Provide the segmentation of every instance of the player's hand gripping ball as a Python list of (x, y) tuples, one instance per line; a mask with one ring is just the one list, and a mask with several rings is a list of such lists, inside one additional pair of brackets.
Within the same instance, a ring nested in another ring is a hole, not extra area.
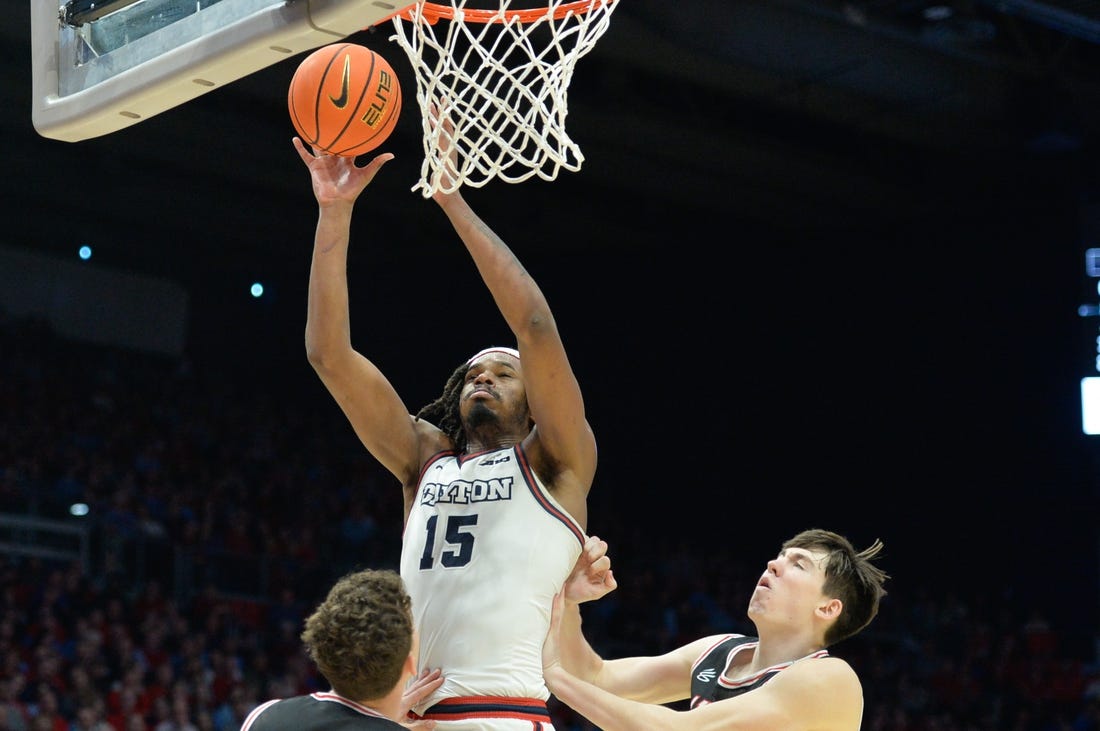
[(402, 106), (401, 89), (392, 67), (381, 55), (361, 45), (349, 43), (337, 43), (318, 48), (302, 61), (292, 77), (288, 93), (288, 103), (291, 120), (302, 141), (316, 150), (351, 157), (369, 152), (385, 142), (395, 128)]

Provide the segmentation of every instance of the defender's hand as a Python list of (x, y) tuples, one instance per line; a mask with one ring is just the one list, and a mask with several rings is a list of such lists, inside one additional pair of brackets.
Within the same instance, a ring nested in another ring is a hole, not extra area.
[[(433, 670), (422, 670), (408, 685), (402, 695), (401, 715), (406, 716), (409, 710), (438, 689), (443, 684), (443, 676), (439, 669)], [(408, 728), (423, 731), (434, 728), (435, 722), (423, 719), (401, 723)]]
[(610, 559), (607, 554), (608, 544), (597, 536), (589, 536), (586, 541), (581, 553), (570, 575), (565, 582), (562, 592), (566, 601), (578, 603), (599, 599), (617, 588), (617, 582), (612, 572)]

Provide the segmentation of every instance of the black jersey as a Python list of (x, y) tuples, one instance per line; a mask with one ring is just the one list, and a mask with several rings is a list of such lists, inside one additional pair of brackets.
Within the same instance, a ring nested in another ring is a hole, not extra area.
[(347, 699), (333, 692), (318, 693), (268, 701), (251, 711), (241, 727), (241, 731), (406, 731), (405, 727), (370, 708)]
[[(731, 681), (724, 674), (734, 656), (742, 652), (751, 654), (758, 644), (758, 638), (739, 635), (727, 635), (702, 654), (692, 667), (690, 707), (693, 709), (710, 703), (734, 697), (758, 688), (784, 669), (788, 667), (799, 660), (791, 661), (772, 666), (752, 676)], [(828, 656), (828, 651), (823, 649), (799, 659), (818, 658)]]

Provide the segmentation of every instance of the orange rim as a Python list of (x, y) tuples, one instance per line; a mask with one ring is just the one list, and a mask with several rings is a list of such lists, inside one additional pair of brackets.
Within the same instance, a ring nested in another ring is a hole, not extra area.
[[(498, 10), (464, 9), (463, 16), (465, 22), (480, 23), (506, 23), (516, 19), (523, 24), (545, 18), (550, 8), (543, 8), (507, 10), (502, 13)], [(570, 13), (583, 14), (606, 3), (616, 2), (613, 0), (576, 0), (560, 5), (553, 13), (553, 18), (560, 20)], [(422, 16), (433, 26), (440, 19), (453, 20), (455, 15), (454, 5), (444, 5), (433, 2), (423, 2)], [(385, 20), (398, 16), (411, 21), (417, 4), (414, 3), (388, 17)]]

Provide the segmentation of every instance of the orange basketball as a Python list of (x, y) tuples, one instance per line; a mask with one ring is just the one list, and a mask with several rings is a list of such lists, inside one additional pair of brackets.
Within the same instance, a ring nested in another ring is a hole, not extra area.
[(394, 130), (401, 110), (402, 98), (400, 86), (392, 67), (382, 56), (363, 46), (350, 43), (336, 43), (315, 50), (300, 63), (292, 78), (288, 93), (288, 104), (291, 120), (302, 141), (316, 149), (337, 155), (353, 157), (371, 151), (384, 142)]

